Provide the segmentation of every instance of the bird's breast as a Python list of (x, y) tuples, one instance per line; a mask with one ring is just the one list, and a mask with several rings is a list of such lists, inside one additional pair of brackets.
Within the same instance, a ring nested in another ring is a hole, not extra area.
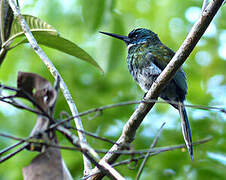
[(155, 80), (161, 72), (161, 70), (151, 61), (146, 60), (144, 54), (143, 55), (141, 51), (140, 53), (133, 53), (128, 56), (128, 61), (127, 59), (128, 64), (128, 68), (135, 81), (137, 82), (144, 92), (146, 92), (148, 91)]

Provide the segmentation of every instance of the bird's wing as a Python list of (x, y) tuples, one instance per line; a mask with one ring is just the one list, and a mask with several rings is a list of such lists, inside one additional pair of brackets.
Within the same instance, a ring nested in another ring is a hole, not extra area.
[[(149, 48), (148, 56), (147, 56), (149, 60), (151, 60), (156, 66), (162, 70), (165, 68), (170, 61), (174, 55), (176, 53), (169, 48), (162, 44), (159, 46), (157, 46), (154, 50), (153, 46), (150, 50)], [(187, 88), (186, 77), (183, 69), (181, 67), (176, 73), (173, 79), (178, 87), (182, 90), (185, 95), (187, 92)]]

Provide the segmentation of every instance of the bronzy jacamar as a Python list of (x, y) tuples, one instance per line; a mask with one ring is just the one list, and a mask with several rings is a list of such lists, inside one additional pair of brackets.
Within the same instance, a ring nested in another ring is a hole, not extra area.
[[(126, 43), (128, 50), (128, 56), (127, 58), (128, 68), (135, 81), (136, 81), (144, 92), (147, 93), (153, 83), (166, 66), (170, 61), (174, 55), (174, 51), (169, 48), (163, 44), (155, 33), (150, 30), (142, 28), (139, 28), (132, 31), (126, 36), (119, 35), (111, 33), (103, 32), (99, 32), (105, 34), (124, 41)], [(193, 152), (192, 139), (190, 127), (186, 111), (183, 105), (187, 91), (186, 77), (183, 69), (181, 67), (177, 72), (174, 77), (165, 87), (160, 94), (160, 97), (170, 103), (174, 108), (178, 109), (181, 117), (181, 122), (182, 130), (185, 142), (189, 152), (191, 158), (193, 161)]]

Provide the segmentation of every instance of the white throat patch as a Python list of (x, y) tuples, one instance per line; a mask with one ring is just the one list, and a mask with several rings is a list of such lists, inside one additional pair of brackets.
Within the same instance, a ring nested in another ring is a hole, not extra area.
[(130, 44), (127, 46), (128, 50), (133, 46), (137, 44)]
[(136, 44), (132, 44), (132, 43), (128, 45), (127, 46), (128, 50), (132, 47), (139, 44), (145, 44), (146, 42), (147, 41), (142, 41)]

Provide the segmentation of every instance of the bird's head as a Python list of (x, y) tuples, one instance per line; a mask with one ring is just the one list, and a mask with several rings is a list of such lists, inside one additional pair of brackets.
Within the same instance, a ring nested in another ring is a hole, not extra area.
[(157, 35), (158, 34), (156, 34), (150, 30), (143, 28), (139, 28), (131, 31), (128, 35), (129, 36), (124, 36), (116, 34), (104, 32), (99, 32), (101, 33), (124, 41), (128, 47), (128, 48), (134, 45), (142, 44), (147, 42), (148, 40), (151, 43), (156, 44), (154, 43), (159, 43), (160, 41)]

